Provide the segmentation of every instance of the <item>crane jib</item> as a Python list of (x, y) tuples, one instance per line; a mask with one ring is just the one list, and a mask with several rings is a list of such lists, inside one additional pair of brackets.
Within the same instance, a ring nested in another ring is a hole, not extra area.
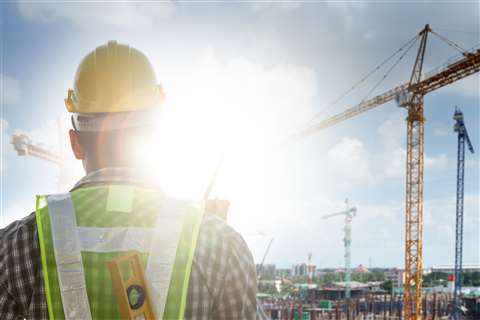
[(423, 80), (411, 86), (407, 83), (396, 87), (359, 104), (309, 127), (291, 135), (288, 140), (291, 142), (296, 141), (311, 135), (318, 131), (329, 127), (353, 117), (364, 112), (379, 106), (394, 99), (402, 92), (406, 90), (412, 92), (425, 94), (471, 75), (480, 71), (480, 48), (475, 51), (467, 53), (463, 58), (448, 65), (447, 67)]

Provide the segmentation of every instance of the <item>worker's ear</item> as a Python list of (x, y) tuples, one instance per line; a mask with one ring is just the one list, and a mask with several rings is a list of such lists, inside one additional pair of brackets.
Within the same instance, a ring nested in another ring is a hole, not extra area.
[(84, 160), (85, 156), (85, 154), (80, 142), (79, 136), (77, 132), (71, 129), (70, 128), (69, 133), (71, 145), (72, 150), (76, 159), (80, 160)]

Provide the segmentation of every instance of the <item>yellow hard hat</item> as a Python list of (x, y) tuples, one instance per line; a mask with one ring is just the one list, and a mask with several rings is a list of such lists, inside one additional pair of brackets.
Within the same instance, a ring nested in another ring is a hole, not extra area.
[(160, 105), (164, 99), (164, 94), (161, 87), (157, 82), (153, 68), (144, 54), (136, 49), (123, 44), (119, 44), (115, 41), (109, 41), (107, 45), (103, 45), (98, 47), (84, 58), (78, 67), (75, 78), (74, 89), (69, 89), (65, 104), (69, 112), (83, 114), (129, 112), (143, 110)]

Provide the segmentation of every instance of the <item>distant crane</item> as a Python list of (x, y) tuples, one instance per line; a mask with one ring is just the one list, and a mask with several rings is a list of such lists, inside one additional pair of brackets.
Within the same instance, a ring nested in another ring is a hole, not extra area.
[(274, 239), (275, 238), (271, 237), (265, 251), (261, 262), (258, 268), (257, 273), (257, 279), (260, 279), (263, 271), (265, 261), (268, 254), (271, 246), (273, 242)]
[(19, 156), (31, 156), (39, 158), (56, 164), (60, 167), (63, 163), (63, 158), (59, 155), (49, 150), (41, 144), (33, 142), (31, 138), (27, 135), (23, 133), (13, 134), (11, 143)]
[(309, 287), (312, 286), (313, 282), (313, 272), (312, 257), (312, 253), (309, 253), (308, 256), (307, 270), (308, 276), (308, 285)]
[(62, 139), (63, 135), (63, 127), (61, 118), (57, 118), (58, 142), (59, 152), (57, 153), (40, 143), (36, 142), (28, 135), (24, 133), (13, 133), (11, 143), (18, 156), (30, 156), (41, 159), (54, 164), (59, 168), (60, 172), (57, 182), (57, 189), (60, 191), (65, 189), (65, 185), (69, 183), (69, 173), (65, 165), (66, 164), (65, 157), (65, 152)]
[(63, 134), (63, 128), (62, 121), (59, 116), (56, 121), (58, 134), (58, 140), (59, 152), (58, 154), (50, 150), (47, 147), (40, 143), (35, 142), (30, 136), (24, 133), (16, 133), (12, 135), (11, 143), (19, 156), (31, 156), (45, 160), (57, 164), (61, 169), (64, 164), (65, 152), (63, 146), (62, 140)]
[(456, 220), (455, 243), (455, 270), (454, 301), (453, 316), (454, 320), (458, 320), (461, 304), (460, 295), (461, 297), (462, 277), (462, 264), (463, 244), (463, 240), (464, 192), (464, 172), (465, 144), (466, 141), (469, 151), (473, 154), (474, 150), (468, 135), (467, 129), (464, 123), (462, 111), (457, 106), (453, 118), (455, 120), (454, 131), (458, 133), (457, 162), (457, 182), (456, 205)]
[[(423, 265), (423, 191), (424, 183), (423, 179), (424, 157), (424, 96), (429, 93), (476, 73), (480, 70), (480, 49), (477, 47), (467, 50), (434, 31), (427, 24), (418, 35), (408, 42), (350, 89), (328, 107), (332, 106), (346, 95), (358, 85), (362, 83), (372, 74), (399, 53), (404, 52), (383, 77), (360, 103), (341, 112), (316, 123), (310, 124), (289, 136), (289, 141), (296, 141), (382, 105), (395, 99), (401, 106), (406, 108), (408, 112), (407, 122), (406, 175), (405, 224), (405, 266), (404, 299), (403, 307), (405, 320), (420, 320), (422, 315), (422, 287)], [(399, 85), (372, 98), (366, 99), (390, 73), (398, 63), (413, 46), (417, 40), (421, 40), (409, 82)], [(427, 43), (427, 38), (429, 34), (434, 35), (462, 54), (440, 68), (426, 74), (422, 74)]]
[(356, 213), (357, 210), (355, 206), (350, 207), (347, 198), (345, 201), (346, 209), (342, 211), (331, 214), (325, 215), (324, 214), (323, 219), (327, 219), (333, 217), (343, 215), (345, 219), (344, 234), (344, 244), (345, 252), (344, 256), (345, 260), (345, 275), (344, 279), (345, 283), (345, 298), (349, 299), (351, 295), (351, 222)]

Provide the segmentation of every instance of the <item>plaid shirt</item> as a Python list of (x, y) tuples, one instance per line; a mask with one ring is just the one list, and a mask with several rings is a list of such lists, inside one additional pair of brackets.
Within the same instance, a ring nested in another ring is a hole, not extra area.
[[(186, 319), (255, 319), (257, 311), (256, 296), (257, 287), (255, 265), (251, 254), (242, 237), (222, 220), (213, 215), (207, 214), (202, 222), (191, 272), (185, 316)], [(37, 231), (34, 212), (20, 221), (16, 221), (0, 231), (0, 319), (48, 319), (48, 313), (43, 281)], [(75, 185), (74, 189), (99, 184), (122, 183), (138, 185), (151, 185), (146, 178), (139, 177), (134, 171), (123, 168), (106, 168), (88, 174)]]

